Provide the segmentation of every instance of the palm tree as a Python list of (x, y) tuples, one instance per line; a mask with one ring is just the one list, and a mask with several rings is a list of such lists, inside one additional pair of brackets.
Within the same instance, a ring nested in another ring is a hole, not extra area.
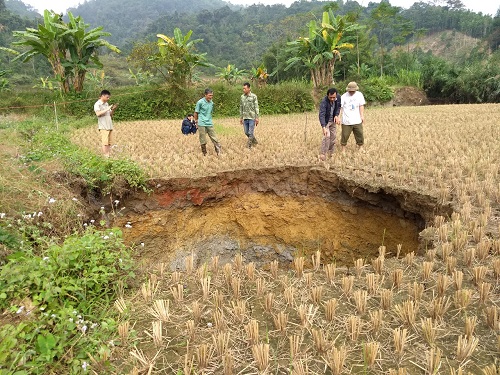
[(288, 43), (288, 50), (295, 55), (287, 61), (288, 66), (284, 69), (287, 70), (297, 63), (303, 63), (310, 71), (311, 75), (311, 79), (315, 88), (319, 88), (323, 86), (327, 86), (333, 83), (333, 74), (336, 61), (341, 60), (341, 50), (347, 49), (351, 49), (355, 46), (347, 41), (350, 33), (359, 28), (360, 26), (350, 23), (347, 16), (334, 16), (333, 12), (331, 10), (323, 12), (321, 25), (314, 20), (309, 23), (309, 32), (308, 37), (301, 37), (293, 42)]

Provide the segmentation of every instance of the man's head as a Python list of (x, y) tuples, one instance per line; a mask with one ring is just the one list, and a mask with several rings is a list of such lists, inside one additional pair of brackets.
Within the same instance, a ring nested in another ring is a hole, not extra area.
[(100, 100), (105, 103), (108, 101), (109, 101), (111, 95), (109, 91), (107, 90), (102, 90), (100, 94)]
[(336, 100), (337, 96), (337, 90), (334, 88), (329, 88), (327, 92), (327, 96), (330, 102), (334, 102)]
[(190, 121), (192, 121), (194, 117), (195, 116), (191, 113), (188, 113), (186, 116), (186, 118)]
[(243, 91), (245, 95), (248, 95), (250, 93), (251, 89), (250, 83), (246, 82), (243, 85)]
[(209, 88), (206, 88), (204, 92), (205, 99), (208, 101), (211, 101), (213, 97), (213, 90)]
[(353, 82), (349, 82), (346, 88), (346, 91), (350, 93), (349, 94), (353, 95), (359, 88), (356, 82), (352, 81)]

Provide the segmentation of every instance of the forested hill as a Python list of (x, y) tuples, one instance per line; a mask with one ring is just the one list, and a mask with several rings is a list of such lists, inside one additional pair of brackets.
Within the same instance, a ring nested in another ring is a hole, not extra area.
[[(255, 5), (239, 9), (233, 9), (226, 7), (213, 11), (205, 10), (193, 15), (181, 14), (166, 15), (151, 24), (143, 35), (143, 39), (156, 40), (155, 36), (159, 33), (170, 34), (175, 27), (179, 27), (184, 33), (192, 29), (195, 38), (202, 38), (203, 42), (197, 45), (198, 50), (208, 54), (212, 63), (219, 66), (223, 66), (229, 63), (248, 68), (256, 61), (260, 59), (275, 41), (296, 37), (306, 28), (309, 21), (316, 16), (320, 16), (324, 3), (312, 2), (297, 2), (288, 7), (281, 5)], [(124, 46), (127, 51), (130, 46)]]
[(105, 30), (113, 34), (107, 39), (112, 43), (122, 47), (126, 42), (134, 39), (143, 32), (153, 22), (162, 16), (170, 14), (181, 13), (195, 13), (204, 10), (213, 10), (229, 5), (224, 0), (149, 0), (145, 1), (129, 0), (108, 0), (104, 2), (100, 0), (89, 0), (74, 8), (67, 9), (75, 15), (80, 16), (93, 27), (103, 26)]
[(26, 18), (34, 19), (41, 16), (40, 15), (36, 10), (36, 9), (24, 3), (20, 0), (5, 0), (5, 3), (6, 9), (13, 13)]

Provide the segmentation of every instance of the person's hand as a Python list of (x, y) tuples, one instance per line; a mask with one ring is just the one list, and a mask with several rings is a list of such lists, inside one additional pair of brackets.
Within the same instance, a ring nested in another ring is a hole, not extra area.
[(240, 119), (240, 125), (243, 125), (243, 119)]
[(340, 124), (340, 120), (339, 116), (335, 116), (334, 118), (334, 122), (339, 125)]
[(259, 119), (256, 119), (255, 121), (255, 125), (256, 127), (259, 123)]
[(364, 115), (361, 115), (361, 118), (360, 116), (362, 124), (366, 123), (365, 122)]
[(198, 129), (198, 123), (196, 121), (195, 124), (196, 129)]
[(328, 129), (326, 127), (322, 127), (322, 129), (324, 137), (327, 137), (328, 135)]

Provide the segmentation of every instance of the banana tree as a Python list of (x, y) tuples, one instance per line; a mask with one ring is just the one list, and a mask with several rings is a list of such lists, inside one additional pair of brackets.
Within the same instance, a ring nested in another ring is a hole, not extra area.
[(262, 63), (258, 68), (252, 67), (251, 72), (251, 79), (252, 81), (256, 81), (259, 87), (263, 86), (267, 83), (267, 79), (274, 74), (269, 74), (266, 67)]
[(68, 52), (64, 64), (67, 78), (72, 83), (73, 89), (77, 92), (83, 91), (83, 85), (87, 72), (91, 69), (102, 69), (103, 65), (99, 60), (97, 51), (100, 47), (104, 47), (116, 53), (120, 53), (120, 49), (101, 38), (112, 35), (110, 33), (104, 32), (102, 27), (94, 28), (87, 32), (88, 25), (84, 23), (83, 19), (79, 16), (75, 18), (70, 11), (68, 13), (69, 21), (67, 25), (69, 30), (65, 37)]
[(105, 47), (115, 52), (120, 52), (118, 48), (99, 38), (111, 35), (103, 32), (101, 27), (93, 29), (87, 32), (88, 25), (84, 23), (81, 17), (75, 17), (68, 11), (69, 23), (65, 23), (60, 15), (52, 11), (45, 10), (43, 24), (39, 24), (37, 29), (29, 28), (23, 31), (14, 31), (13, 34), (16, 40), (12, 45), (27, 47), (26, 51), (19, 53), (14, 60), (19, 60), (26, 62), (36, 55), (42, 55), (49, 61), (55, 77), (64, 93), (68, 93), (72, 87), (77, 92), (82, 92), (83, 84), (87, 70), (96, 67), (102, 67), (99, 61), (97, 53), (99, 47)]
[(158, 39), (159, 55), (153, 58), (161, 60), (162, 65), (166, 68), (169, 81), (173, 84), (181, 86), (185, 86), (191, 83), (194, 69), (199, 66), (211, 66), (206, 62), (205, 53), (200, 54), (196, 52), (195, 45), (204, 39), (197, 39), (191, 40), (192, 30), (183, 35), (179, 28), (174, 28), (174, 37), (170, 37), (163, 34), (157, 34)]
[(242, 70), (238, 69), (235, 65), (229, 64), (224, 68), (217, 68), (218, 72), (215, 74), (227, 83), (229, 84), (234, 83), (239, 79), (240, 79), (246, 74), (246, 70)]
[(341, 50), (352, 49), (354, 45), (348, 42), (350, 35), (360, 26), (350, 23), (347, 16), (335, 16), (331, 10), (322, 14), (322, 21), (319, 25), (314, 19), (309, 24), (309, 31), (307, 37), (301, 37), (294, 41), (288, 43), (288, 50), (295, 56), (288, 60), (286, 70), (299, 63), (305, 65), (310, 71), (311, 75), (311, 79), (315, 88), (331, 85), (333, 82), (333, 75), (336, 61), (340, 61), (342, 54)]
[(61, 15), (44, 10), (43, 24), (38, 24), (38, 29), (32, 28), (28, 28), (24, 31), (14, 31), (13, 35), (16, 41), (12, 43), (15, 46), (23, 46), (28, 47), (28, 50), (18, 54), (14, 60), (20, 60), (26, 62), (36, 55), (41, 55), (48, 59), (53, 71), (54, 76), (61, 85), (61, 89), (65, 92), (69, 92), (69, 86), (67, 81), (63, 64), (66, 53), (66, 47), (64, 43), (64, 36), (68, 30), (63, 20)]

